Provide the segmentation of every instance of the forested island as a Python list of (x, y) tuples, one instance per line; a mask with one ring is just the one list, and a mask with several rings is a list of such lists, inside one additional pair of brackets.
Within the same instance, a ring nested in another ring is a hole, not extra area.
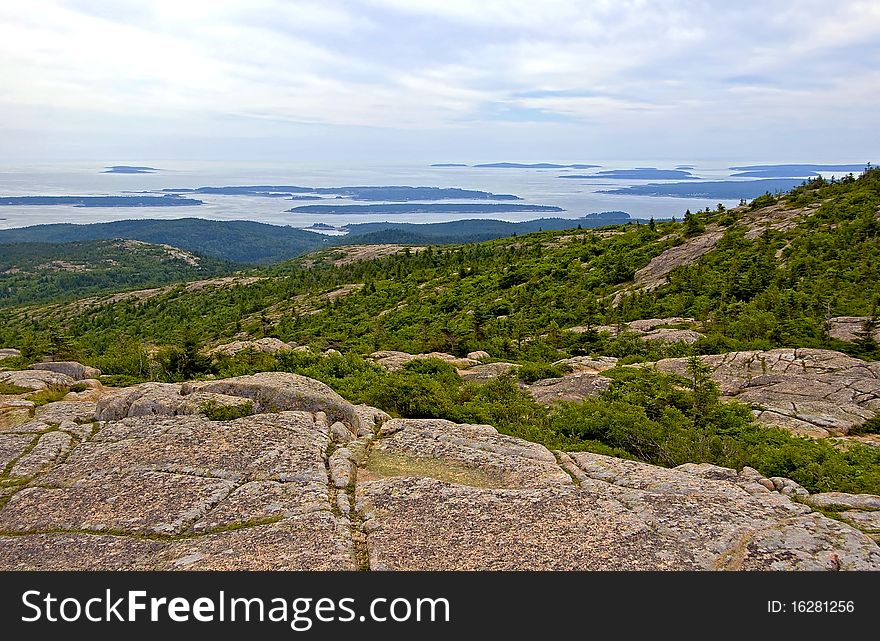
[(627, 169), (609, 170), (583, 175), (560, 175), (559, 178), (578, 179), (595, 179), (599, 178), (622, 179), (687, 179), (692, 180), (700, 178), (687, 171), (678, 169), (672, 170), (668, 170), (653, 168), (637, 168), (633, 169)]
[(77, 207), (91, 208), (104, 207), (161, 207), (184, 206), (197, 206), (205, 204), (201, 200), (180, 197), (175, 195), (168, 194), (163, 196), (142, 195), (130, 196), (32, 196), (0, 197), (0, 206), (42, 206), (71, 205)]
[(155, 173), (159, 171), (159, 169), (147, 166), (114, 165), (106, 167), (102, 173), (129, 174), (144, 174)]
[(785, 179), (765, 179), (752, 181), (740, 180), (664, 183), (653, 183), (631, 186), (608, 190), (600, 190), (596, 193), (628, 195), (638, 195), (662, 197), (696, 198), (741, 199), (752, 199), (767, 193), (785, 192), (801, 184), (803, 180)]
[(463, 199), (474, 200), (522, 200), (517, 196), (510, 194), (498, 194), (477, 190), (420, 186), (356, 186), (323, 188), (286, 185), (255, 185), (253, 186), (233, 186), (163, 189), (159, 191), (163, 193), (265, 196), (270, 197), (304, 195), (333, 195), (353, 200), (374, 201), (398, 201)]
[(286, 211), (290, 213), (302, 213), (336, 215), (341, 214), (376, 214), (453, 213), (507, 213), (530, 212), (559, 212), (564, 210), (560, 207), (554, 206), (523, 204), (479, 203), (392, 203), (388, 204), (341, 205), (306, 205), (295, 207)]

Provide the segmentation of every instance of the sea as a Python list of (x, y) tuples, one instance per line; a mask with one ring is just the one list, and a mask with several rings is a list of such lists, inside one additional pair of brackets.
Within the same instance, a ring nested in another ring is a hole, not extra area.
[[(517, 212), (513, 213), (459, 214), (452, 213), (362, 214), (291, 213), (284, 210), (310, 203), (263, 197), (197, 194), (193, 196), (204, 202), (201, 206), (93, 208), (69, 206), (0, 206), (0, 229), (55, 223), (90, 223), (134, 219), (171, 219), (191, 217), (219, 220), (244, 220), (304, 228), (320, 223), (335, 227), (364, 222), (400, 222), (427, 223), (479, 217), (515, 221), (530, 220), (543, 217), (579, 218), (594, 212), (624, 211), (637, 218), (680, 218), (685, 211), (717, 207), (718, 199), (603, 194), (603, 190), (661, 181), (626, 179), (560, 179), (561, 175), (586, 173), (577, 169), (536, 169), (476, 168), (473, 161), (462, 167), (433, 167), (428, 163), (406, 163), (348, 164), (191, 162), (132, 159), (20, 166), (0, 166), (0, 196), (73, 195), (118, 195), (151, 190), (241, 185), (292, 185), (308, 187), (380, 186), (384, 185), (454, 187), (517, 195), (527, 204), (560, 206), (564, 211), (554, 213)], [(719, 180), (730, 178), (732, 161), (624, 161), (608, 162), (583, 160), (579, 162), (600, 165), (602, 170), (653, 167), (668, 169), (686, 165), (700, 179)], [(154, 173), (136, 174), (102, 173), (110, 165), (152, 166), (160, 170)], [(369, 201), (352, 201), (334, 198), (333, 204), (365, 204)], [(726, 207), (736, 205), (738, 201), (721, 200)], [(487, 201), (440, 201), (445, 202), (483, 202)]]

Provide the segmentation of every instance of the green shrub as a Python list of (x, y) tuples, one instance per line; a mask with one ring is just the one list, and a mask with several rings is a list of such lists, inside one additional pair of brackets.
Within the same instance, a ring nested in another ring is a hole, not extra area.
[(254, 407), (253, 403), (249, 401), (240, 405), (220, 405), (213, 399), (207, 401), (200, 406), (199, 411), (211, 421), (229, 421), (244, 417), (253, 415), (254, 411)]

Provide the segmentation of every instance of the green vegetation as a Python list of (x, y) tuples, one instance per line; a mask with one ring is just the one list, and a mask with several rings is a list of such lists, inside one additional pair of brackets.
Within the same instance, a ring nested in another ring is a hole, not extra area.
[(50, 403), (62, 400), (70, 390), (67, 386), (61, 386), (51, 385), (46, 388), (29, 394), (26, 399), (34, 403), (35, 406), (41, 406)]
[(254, 412), (254, 407), (252, 402), (247, 402), (240, 405), (228, 406), (219, 405), (215, 400), (208, 400), (200, 408), (200, 412), (212, 421), (228, 421), (252, 415)]
[(25, 388), (8, 383), (4, 382), (0, 382), (0, 394), (11, 395), (23, 394), (32, 391), (28, 388)]
[(230, 273), (233, 269), (233, 265), (217, 259), (186, 255), (181, 252), (155, 245), (115, 240), (63, 243), (29, 243), (0, 245), (0, 308), (51, 301), (72, 300), (91, 294), (157, 286), (179, 281), (200, 279)]

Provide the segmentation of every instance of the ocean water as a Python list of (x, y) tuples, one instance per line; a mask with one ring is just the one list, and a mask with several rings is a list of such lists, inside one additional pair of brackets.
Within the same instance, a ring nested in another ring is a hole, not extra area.
[[(206, 204), (198, 206), (115, 208), (83, 208), (71, 206), (0, 206), (0, 229), (61, 222), (81, 224), (131, 219), (167, 219), (194, 217), (218, 220), (246, 220), (304, 228), (322, 222), (336, 227), (351, 223), (385, 221), (425, 223), (480, 217), (517, 221), (547, 217), (576, 218), (595, 212), (618, 210), (639, 218), (682, 216), (684, 211), (715, 207), (719, 200), (602, 194), (597, 191), (663, 180), (559, 179), (563, 173), (584, 174), (583, 170), (474, 168), (470, 167), (434, 168), (427, 163), (358, 165), (263, 164), (133, 160), (107, 161), (106, 165), (143, 165), (162, 169), (154, 174), (103, 174), (104, 164), (86, 163), (0, 167), (0, 196), (45, 195), (115, 195), (135, 191), (216, 186), (269, 184), (326, 187), (393, 185), (454, 187), (520, 195), (523, 203), (560, 206), (565, 211), (548, 214), (531, 212), (474, 214), (341, 214), (289, 213), (284, 210), (312, 202), (248, 196), (193, 195)], [(708, 180), (726, 179), (734, 162), (683, 161), (581, 162), (602, 165), (602, 169), (623, 169), (635, 167), (673, 168), (678, 165), (691, 165), (695, 175)], [(370, 201), (331, 200), (332, 204), (366, 204)], [(739, 201), (721, 200), (725, 206), (733, 206)]]

